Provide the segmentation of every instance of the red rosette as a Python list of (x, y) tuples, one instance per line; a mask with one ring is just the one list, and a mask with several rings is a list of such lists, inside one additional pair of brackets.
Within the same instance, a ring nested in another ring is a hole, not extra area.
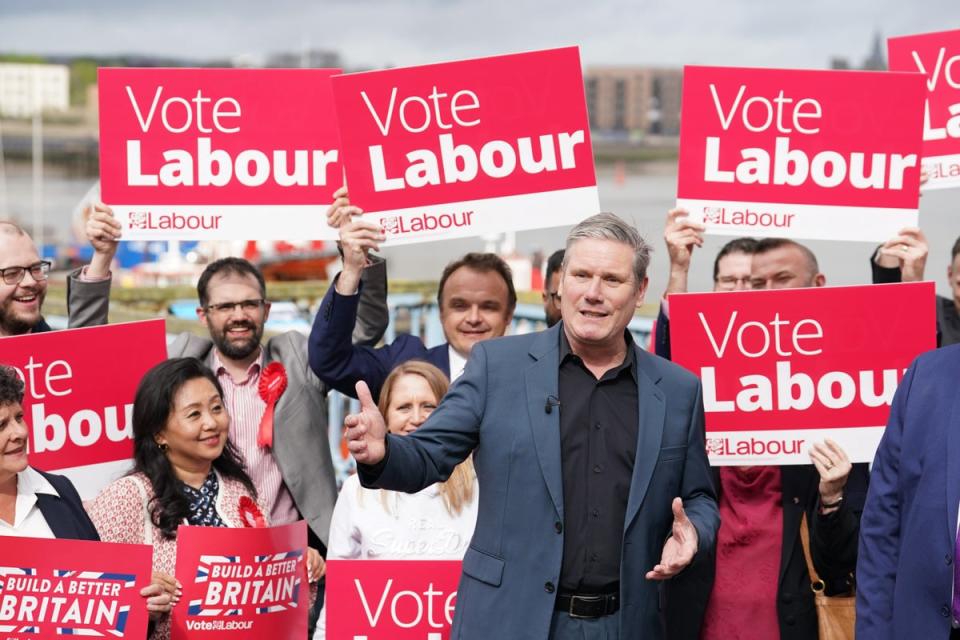
[(238, 510), (240, 520), (243, 526), (249, 528), (263, 528), (267, 527), (266, 520), (262, 512), (254, 500), (248, 496), (243, 496), (239, 499)]
[(267, 405), (259, 425), (257, 442), (260, 447), (267, 448), (272, 448), (274, 423), (274, 409), (277, 402), (287, 387), (287, 377), (285, 369), (281, 363), (275, 361), (268, 364), (261, 372), (258, 387), (258, 393)]

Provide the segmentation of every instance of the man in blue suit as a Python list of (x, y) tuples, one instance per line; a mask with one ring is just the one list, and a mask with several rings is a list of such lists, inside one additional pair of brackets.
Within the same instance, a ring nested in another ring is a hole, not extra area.
[(446, 266), (440, 279), (438, 293), (440, 316), (446, 343), (428, 349), (419, 338), (411, 335), (401, 335), (392, 343), (377, 349), (352, 344), (351, 338), (357, 318), (361, 274), (370, 250), (376, 251), (385, 237), (383, 229), (377, 223), (357, 217), (361, 210), (349, 204), (346, 189), (338, 190), (328, 213), (330, 224), (339, 226), (344, 268), (325, 295), (315, 319), (309, 342), (309, 363), (318, 378), (342, 393), (353, 396), (356, 382), (364, 379), (376, 399), (386, 377), (395, 366), (409, 359), (425, 360), (436, 366), (454, 380), (461, 374), (473, 346), (482, 340), (503, 336), (511, 322), (517, 299), (509, 266), (493, 253), (469, 253)]
[(874, 460), (865, 507), (861, 519), (859, 559), (857, 569), (857, 637), (872, 639), (895, 638), (960, 638), (960, 572), (958, 568), (958, 507), (960, 500), (960, 344), (921, 354), (908, 370), (895, 395), (887, 427)]
[(664, 637), (659, 604), (659, 581), (669, 579), (712, 548), (719, 520), (704, 444), (703, 408), (699, 381), (692, 374), (637, 347), (626, 328), (646, 290), (649, 248), (634, 228), (611, 214), (598, 214), (578, 224), (568, 237), (560, 289), (562, 322), (544, 332), (487, 341), (474, 345), (464, 372), (423, 426), (408, 437), (390, 437), (364, 383), (357, 383), (362, 413), (347, 417), (347, 438), (364, 485), (413, 492), (447, 478), (456, 465), (473, 452), (481, 491), (476, 530), (464, 561), (451, 640), (574, 638), (621, 639)]

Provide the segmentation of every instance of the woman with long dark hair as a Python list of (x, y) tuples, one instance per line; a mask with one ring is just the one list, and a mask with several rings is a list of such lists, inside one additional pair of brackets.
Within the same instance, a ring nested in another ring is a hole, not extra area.
[[(87, 509), (103, 541), (152, 544), (154, 570), (173, 574), (176, 560), (176, 535), (179, 524), (225, 527), (255, 526), (267, 522), (262, 505), (250, 506), (256, 502), (256, 491), (237, 452), (228, 440), (229, 417), (222, 399), (222, 390), (214, 374), (198, 360), (191, 358), (175, 358), (160, 363), (147, 372), (137, 389), (133, 411), (134, 468), (131, 473), (108, 486)], [(322, 572), (322, 560), (314, 549), (308, 551), (308, 568), (312, 580), (317, 580)], [(169, 638), (169, 616), (164, 616), (152, 631), (151, 640)]]

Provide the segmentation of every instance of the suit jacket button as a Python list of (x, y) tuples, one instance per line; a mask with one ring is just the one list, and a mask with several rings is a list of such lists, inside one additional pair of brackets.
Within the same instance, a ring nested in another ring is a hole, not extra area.
[(945, 564), (949, 566), (952, 562), (952, 557), (948, 554), (947, 553), (944, 557)]
[(794, 496), (792, 500), (794, 504), (799, 504), (800, 502), (800, 501), (799, 497)]
[(555, 589), (555, 588), (554, 584), (550, 581), (549, 581), (545, 583), (544, 587), (546, 592), (549, 593), (554, 593)]
[(941, 608), (940, 612), (943, 617), (949, 617), (951, 612), (951, 610), (949, 606), (945, 604)]
[(563, 530), (563, 526), (561, 522), (560, 521), (556, 521), (554, 526), (555, 526), (556, 533), (561, 534)]

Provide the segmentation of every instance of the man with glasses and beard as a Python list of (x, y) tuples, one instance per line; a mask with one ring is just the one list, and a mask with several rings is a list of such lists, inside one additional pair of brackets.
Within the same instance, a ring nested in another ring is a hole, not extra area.
[[(260, 345), (270, 308), (261, 272), (246, 260), (229, 256), (207, 265), (198, 282), (198, 318), (209, 331), (209, 338), (182, 333), (168, 349), (169, 357), (194, 357), (201, 360), (215, 373), (223, 388), (224, 398), (231, 420), (229, 436), (239, 452), (274, 525), (285, 524), (304, 518), (309, 525), (311, 546), (327, 543), (330, 520), (337, 495), (334, 470), (328, 439), (326, 396), (329, 388), (314, 375), (307, 362), (307, 337), (293, 330), (273, 337)], [(354, 340), (362, 344), (376, 344), (389, 322), (386, 301), (386, 269), (381, 260), (363, 270), (363, 289)], [(270, 403), (275, 401), (272, 424), (261, 424)]]
[[(32, 239), (22, 228), (12, 222), (0, 220), (0, 337), (12, 336), (49, 331), (50, 327), (42, 316), (42, 307), (47, 289), (47, 281), (51, 263), (42, 259)], [(107, 304), (110, 286), (110, 266), (115, 250), (94, 244), (94, 256), (90, 265), (72, 272), (67, 280), (67, 304), (70, 328), (99, 325), (107, 323)]]

